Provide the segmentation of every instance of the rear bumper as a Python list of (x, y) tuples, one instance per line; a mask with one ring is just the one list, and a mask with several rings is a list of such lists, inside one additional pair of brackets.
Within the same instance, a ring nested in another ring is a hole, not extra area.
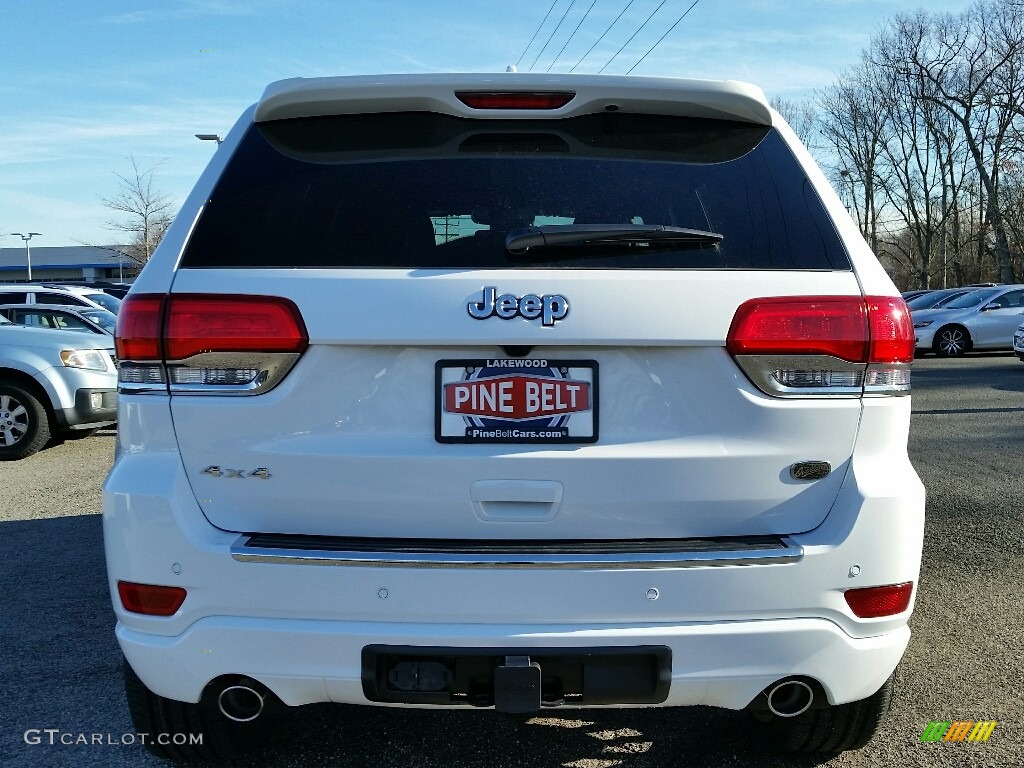
[[(206, 684), (220, 675), (243, 675), (258, 679), (289, 705), (328, 701), (367, 704), (360, 673), (362, 651), (368, 645), (479, 648), (572, 648), (663, 646), (671, 650), (671, 684), (663, 705), (706, 705), (742, 709), (769, 684), (790, 675), (805, 675), (820, 682), (830, 703), (860, 700), (878, 689), (900, 660), (909, 639), (908, 612), (882, 619), (860, 620), (852, 615), (842, 595), (847, 587), (917, 581), (924, 506), (906, 498), (862, 500), (860, 512), (851, 518), (835, 510), (818, 530), (790, 538), (802, 557), (789, 562), (745, 565), (701, 564), (663, 568), (528, 568), (379, 566), (240, 561), (231, 556), (239, 535), (216, 530), (192, 510), (187, 517), (168, 508), (169, 500), (183, 497), (169, 488), (154, 495), (113, 490), (123, 482), (141, 483), (161, 475), (158, 465), (178, 458), (157, 455), (116, 468), (107, 486), (104, 513), (108, 566), (121, 648), (140, 678), (156, 693), (175, 700), (198, 701)], [(118, 580), (184, 586), (189, 594), (179, 613), (165, 619), (126, 614), (116, 597)], [(184, 476), (165, 476), (171, 486), (186, 490)]]
[(262, 682), (289, 706), (326, 701), (367, 705), (361, 674), (362, 649), (372, 645), (404, 645), (467, 648), (517, 647), (526, 653), (535, 648), (575, 648), (665, 646), (672, 652), (671, 685), (663, 706), (704, 705), (735, 709), (744, 708), (768, 685), (790, 675), (806, 675), (821, 682), (831, 703), (863, 699), (879, 688), (900, 660), (911, 634), (906, 626), (876, 637), (853, 639), (828, 620), (802, 619), (634, 627), (416, 624), (210, 617), (197, 622), (178, 637), (159, 637), (118, 625), (117, 638), (129, 662), (149, 688), (170, 699), (197, 701), (206, 682), (222, 675), (246, 675)]

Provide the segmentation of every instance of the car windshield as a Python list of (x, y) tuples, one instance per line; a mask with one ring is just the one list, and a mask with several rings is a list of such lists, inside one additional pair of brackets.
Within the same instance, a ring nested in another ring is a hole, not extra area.
[(938, 307), (963, 295), (969, 292), (967, 289), (962, 290), (945, 289), (927, 292), (908, 301), (908, 306), (911, 310), (918, 309), (928, 309)]
[(79, 314), (97, 324), (107, 331), (112, 334), (114, 331), (116, 323), (116, 316), (113, 312), (103, 309), (82, 309)]
[(979, 290), (961, 296), (943, 306), (946, 309), (961, 309), (973, 307), (985, 302), (992, 297), (999, 293), (997, 290)]
[(908, 308), (912, 309), (921, 309), (931, 307), (936, 299), (933, 291), (917, 296), (907, 301)]
[(121, 304), (121, 300), (115, 297), (105, 293), (100, 292), (98, 293), (91, 293), (87, 295), (88, 299), (103, 307), (112, 313), (116, 314), (120, 308)]

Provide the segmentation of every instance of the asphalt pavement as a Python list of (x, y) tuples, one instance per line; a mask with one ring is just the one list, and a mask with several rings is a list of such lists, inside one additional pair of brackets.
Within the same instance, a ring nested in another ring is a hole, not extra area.
[[(960, 360), (921, 359), (915, 362), (910, 454), (929, 492), (924, 566), (912, 627), (911, 645), (898, 672), (898, 700), (885, 727), (865, 749), (832, 757), (781, 757), (762, 748), (744, 713), (701, 708), (545, 712), (543, 717), (514, 717), (486, 711), (462, 712), (319, 705), (285, 711), (273, 729), (274, 741), (249, 761), (254, 766), (372, 766), (376, 768), (446, 767), (623, 768), (751, 766), (837, 767), (914, 766), (1024, 766), (1024, 512), (1024, 363), (1009, 355), (974, 355)], [(0, 766), (162, 766), (137, 741), (124, 704), (120, 665), (105, 577), (100, 520), (100, 483), (113, 458), (114, 432), (108, 431), (50, 448), (25, 461), (0, 463)], [(921, 742), (923, 729), (934, 720), (994, 720), (999, 722), (987, 743)]]

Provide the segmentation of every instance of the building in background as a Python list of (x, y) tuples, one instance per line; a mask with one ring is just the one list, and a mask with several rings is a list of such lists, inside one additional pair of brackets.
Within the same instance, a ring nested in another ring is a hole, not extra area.
[[(117, 252), (118, 246), (108, 248), (89, 246), (46, 247), (33, 244), (31, 248), (32, 282), (63, 281), (82, 281), (86, 282), (107, 281), (125, 282), (133, 280), (138, 271), (139, 264)], [(0, 282), (24, 282), (28, 280), (28, 272), (26, 260), (26, 249), (22, 246), (0, 247)]]

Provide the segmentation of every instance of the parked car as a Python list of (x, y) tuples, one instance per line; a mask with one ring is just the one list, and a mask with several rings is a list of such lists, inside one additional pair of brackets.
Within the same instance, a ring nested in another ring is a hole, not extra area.
[(26, 304), (22, 305), (0, 305), (0, 315), (14, 323), (22, 325), (64, 330), (81, 331), (113, 335), (116, 322), (116, 315), (109, 311), (98, 307), (78, 307), (37, 304)]
[(1015, 330), (1012, 342), (1012, 346), (1014, 351), (1020, 360), (1024, 362), (1024, 322)]
[(1024, 310), (1024, 285), (1004, 285), (999, 287), (974, 290), (938, 308), (912, 312), (916, 350), (920, 353), (934, 352), (940, 356), (949, 357), (958, 356), (972, 350), (990, 350), (1007, 349), (1015, 328), (1022, 321), (1020, 316)]
[(479, 707), (519, 713), (557, 707), (706, 705), (749, 710), (768, 738), (787, 750), (834, 751), (863, 746), (889, 709), (894, 670), (906, 647), (923, 540), (924, 490), (906, 454), (913, 331), (906, 306), (812, 158), (758, 88), (741, 83), (603, 76), (443, 74), (289, 80), (271, 85), (229, 133), (124, 302), (117, 326), (121, 415), (116, 460), (103, 488), (106, 559), (131, 717), (140, 733), (203, 732), (202, 745), (148, 742), (154, 753), (173, 759), (229, 759), (248, 747), (269, 702)]
[(13, 284), (0, 284), (0, 305), (27, 304), (42, 304), (99, 307), (117, 314), (121, 304), (121, 300), (100, 290), (81, 286), (74, 286), (23, 284), (11, 283)]
[(0, 461), (22, 459), (34, 454), (54, 438), (81, 437), (116, 422), (116, 392), (117, 380), (112, 336), (90, 333), (27, 327), (0, 318)]

